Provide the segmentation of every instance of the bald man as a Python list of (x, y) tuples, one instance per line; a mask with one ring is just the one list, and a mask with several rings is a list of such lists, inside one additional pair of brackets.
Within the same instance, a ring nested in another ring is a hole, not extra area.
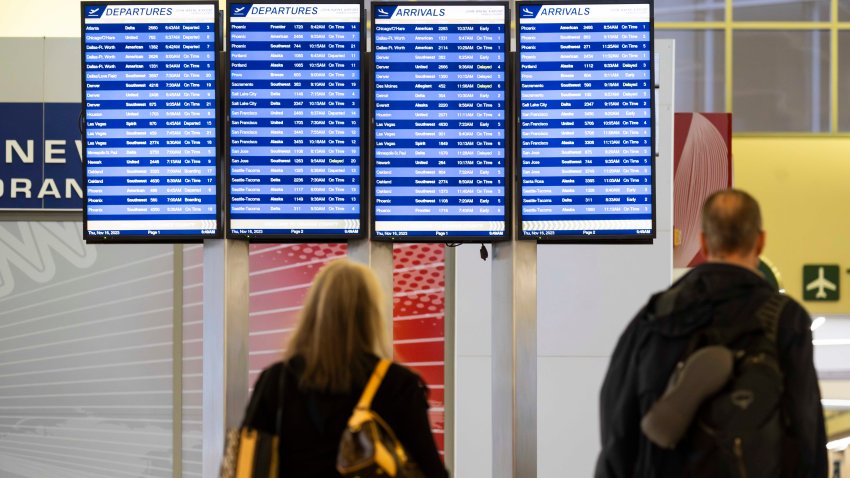
[[(819, 389), (814, 366), (810, 316), (799, 304), (775, 291), (758, 271), (759, 257), (766, 245), (759, 205), (747, 192), (731, 189), (715, 192), (703, 206), (701, 246), (707, 262), (693, 269), (665, 291), (654, 295), (630, 323), (616, 346), (601, 392), (600, 404), (602, 449), (596, 465), (595, 478), (674, 478), (684, 477), (797, 478), (827, 478), (826, 441)], [(705, 409), (715, 404), (724, 386), (735, 404), (746, 412), (749, 405), (745, 391), (735, 397), (729, 384), (742, 374), (739, 367), (730, 377), (728, 368), (716, 387), (708, 392), (706, 381), (722, 368), (709, 357), (697, 366), (694, 352), (707, 345), (705, 337), (738, 337), (725, 343), (719, 338), (715, 343), (734, 353), (752, 346), (753, 340), (771, 349), (767, 356), (778, 357), (779, 370), (774, 376), (779, 404), (769, 410), (769, 418), (742, 439), (736, 435), (722, 440), (706, 425)], [(664, 443), (640, 423), (656, 403), (676, 401), (672, 408), (696, 410), (682, 422), (683, 435), (674, 443)], [(749, 330), (748, 335), (720, 334), (729, 330)], [(673, 379), (674, 370), (687, 370)], [(777, 304), (772, 315), (768, 304)], [(765, 323), (774, 323), (773, 332)]]

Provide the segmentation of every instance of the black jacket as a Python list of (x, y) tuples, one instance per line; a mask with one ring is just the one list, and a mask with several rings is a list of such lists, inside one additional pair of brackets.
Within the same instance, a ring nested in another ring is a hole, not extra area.
[[(664, 478), (684, 476), (682, 451), (663, 451), (649, 442), (640, 430), (640, 419), (662, 392), (682, 350), (670, 350), (670, 359), (649, 368), (640, 367), (642, 342), (645, 338), (647, 319), (668, 316), (687, 317), (681, 311), (692, 310), (696, 303), (711, 303), (713, 317), (747, 318), (753, 316), (758, 307), (775, 292), (762, 277), (747, 269), (730, 264), (708, 263), (697, 267), (664, 292), (654, 295), (627, 327), (616, 346), (601, 392), (600, 402), (602, 450), (596, 465), (595, 478)], [(785, 379), (783, 406), (790, 424), (788, 443), (794, 443), (795, 456), (782, 475), (797, 478), (825, 478), (827, 474), (826, 439), (818, 383), (814, 367), (810, 315), (797, 303), (790, 299), (779, 319), (778, 344), (781, 364)]]
[[(306, 392), (299, 390), (298, 379), (304, 364), (295, 357), (284, 370), (282, 361), (263, 371), (257, 381), (249, 410), (256, 402), (257, 410), (253, 420), (245, 425), (270, 433), (275, 433), (275, 417), (280, 403), (280, 372), (286, 370), (283, 402), (283, 418), (280, 453), (280, 478), (340, 478), (335, 467), (339, 440), (369, 376), (362, 377), (357, 381), (362, 383), (349, 393), (341, 394)], [(441, 478), (448, 477), (434, 442), (428, 417), (427, 389), (420, 377), (403, 366), (392, 364), (373, 400), (372, 407), (391, 427), (411, 457), (420, 467), (427, 478)], [(377, 356), (363, 357), (370, 371), (378, 362)]]

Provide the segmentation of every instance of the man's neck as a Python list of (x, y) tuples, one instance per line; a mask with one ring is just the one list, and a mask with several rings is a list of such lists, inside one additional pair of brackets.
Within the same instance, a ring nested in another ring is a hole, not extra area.
[(717, 263), (722, 263), (734, 265), (755, 271), (758, 271), (758, 265), (759, 261), (758, 256), (734, 254), (721, 255), (723, 256), (714, 255), (710, 255), (706, 258), (708, 262)]

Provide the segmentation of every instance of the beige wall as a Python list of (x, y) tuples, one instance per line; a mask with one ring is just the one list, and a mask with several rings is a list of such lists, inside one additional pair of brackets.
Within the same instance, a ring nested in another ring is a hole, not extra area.
[(802, 264), (828, 263), (841, 265), (841, 300), (837, 302), (805, 302), (807, 309), (813, 314), (850, 314), (850, 276), (846, 272), (850, 267), (850, 138), (828, 137), (795, 138), (791, 137), (758, 138), (736, 137), (733, 141), (733, 179), (735, 186), (749, 191), (760, 201), (768, 234), (765, 255), (779, 268), (787, 292), (799, 301), (802, 296)]

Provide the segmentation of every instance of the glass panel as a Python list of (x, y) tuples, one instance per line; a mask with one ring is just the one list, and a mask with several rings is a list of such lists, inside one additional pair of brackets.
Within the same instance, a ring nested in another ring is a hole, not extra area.
[(0, 225), (3, 244), (0, 260), (0, 331), (0, 476), (22, 478), (65, 476), (80, 477), (125, 477), (168, 478), (172, 477), (173, 331), (173, 245), (86, 245), (82, 240), (83, 222), (5, 222)]
[(830, 21), (830, 0), (733, 0), (733, 20), (738, 21)]
[(839, 87), (838, 98), (839, 125), (838, 126), (839, 131), (850, 131), (850, 56), (850, 31), (839, 31), (839, 44), (838, 48), (839, 52), (839, 62), (838, 66), (839, 72), (839, 78), (838, 83)]
[(202, 477), (203, 449), (202, 410), (203, 400), (203, 245), (193, 244), (175, 247), (183, 247), (183, 306), (182, 399), (182, 468), (184, 477)]
[(828, 131), (829, 105), (829, 31), (751, 31), (743, 30), (734, 32), (734, 44), (733, 125), (736, 132), (821, 132)]
[(850, 21), (850, 0), (838, 0), (839, 10), (839, 21), (847, 22)]
[(725, 0), (656, 0), (654, 9), (655, 17), (655, 21), (659, 22), (692, 21), (722, 21), (724, 17)]
[(664, 30), (656, 30), (656, 39), (676, 39), (676, 87), (675, 110), (679, 112), (725, 112), (725, 103), (724, 84), (725, 76), (724, 53), (724, 32), (720, 30), (694, 31)]

